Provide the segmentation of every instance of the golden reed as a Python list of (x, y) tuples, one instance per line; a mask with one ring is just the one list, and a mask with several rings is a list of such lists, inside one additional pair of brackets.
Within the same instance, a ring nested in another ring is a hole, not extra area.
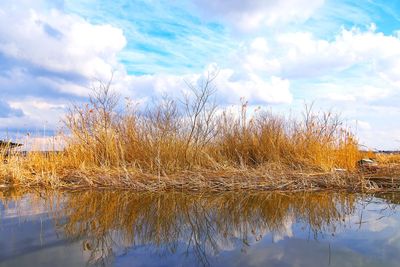
[(337, 116), (331, 113), (314, 113), (308, 106), (299, 118), (277, 115), (259, 108), (249, 113), (248, 103), (242, 100), (237, 112), (217, 106), (214, 98), (215, 92), (212, 82), (215, 77), (210, 77), (198, 86), (189, 84), (189, 89), (182, 99), (163, 98), (152, 105), (142, 108), (128, 100), (123, 109), (118, 97), (110, 88), (110, 82), (95, 88), (87, 104), (71, 106), (64, 120), (67, 130), (64, 136), (66, 146), (63, 151), (55, 153), (29, 152), (25, 155), (18, 153), (2, 153), (0, 167), (1, 183), (6, 186), (61, 188), (126, 188), (134, 190), (240, 190), (295, 190), (335, 188), (357, 190), (365, 187), (367, 183), (358, 173), (356, 163), (362, 156), (355, 136), (345, 127)]

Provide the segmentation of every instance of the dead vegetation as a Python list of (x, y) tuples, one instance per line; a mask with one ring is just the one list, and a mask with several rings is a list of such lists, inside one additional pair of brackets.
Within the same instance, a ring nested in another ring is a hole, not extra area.
[(29, 152), (25, 157), (19, 154), (2, 156), (5, 161), (0, 166), (0, 176), (3, 184), (28, 187), (37, 186), (56, 188), (108, 187), (141, 190), (284, 190), (300, 190), (336, 188), (352, 190), (363, 190), (367, 184), (363, 175), (357, 172), (357, 161), (362, 157), (355, 137), (342, 123), (339, 117), (329, 112), (315, 112), (307, 105), (302, 115), (296, 118), (273, 114), (260, 108), (250, 112), (247, 101), (242, 100), (238, 112), (216, 106), (215, 90), (212, 83), (215, 76), (209, 76), (200, 84), (188, 84), (189, 91), (179, 100), (164, 97), (145, 108), (128, 102), (123, 109), (118, 96), (111, 89), (111, 83), (101, 83), (94, 89), (87, 104), (71, 106), (64, 120), (68, 130), (65, 136), (67, 145), (64, 151), (56, 153)]

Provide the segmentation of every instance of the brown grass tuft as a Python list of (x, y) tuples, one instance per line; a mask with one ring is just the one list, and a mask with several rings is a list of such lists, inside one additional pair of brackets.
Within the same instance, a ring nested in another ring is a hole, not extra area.
[[(145, 108), (129, 104), (121, 111), (118, 97), (111, 89), (111, 83), (102, 84), (94, 90), (87, 104), (71, 106), (65, 118), (65, 124), (69, 130), (66, 139), (67, 146), (64, 151), (57, 153), (49, 153), (29, 152), (26, 157), (19, 154), (1, 156), (6, 163), (0, 165), (0, 176), (5, 184), (9, 183), (28, 186), (72, 187), (76, 186), (101, 187), (127, 187), (135, 189), (148, 190), (172, 188), (206, 188), (235, 189), (239, 188), (268, 189), (284, 188), (286, 184), (302, 184), (301, 188), (308, 184), (318, 184), (326, 186), (334, 184), (349, 184), (343, 177), (355, 170), (357, 160), (361, 158), (356, 138), (341, 122), (338, 117), (331, 113), (314, 113), (311, 107), (306, 107), (302, 118), (297, 119), (275, 114), (259, 109), (249, 114), (247, 102), (243, 100), (238, 113), (217, 107), (214, 97), (215, 89), (212, 85), (213, 77), (209, 77), (199, 86), (188, 84), (190, 90), (182, 99), (177, 100), (165, 97), (155, 104)], [(335, 169), (347, 169), (346, 175), (336, 174)], [(312, 182), (308, 177), (313, 174), (319, 174), (321, 182), (313, 176)]]

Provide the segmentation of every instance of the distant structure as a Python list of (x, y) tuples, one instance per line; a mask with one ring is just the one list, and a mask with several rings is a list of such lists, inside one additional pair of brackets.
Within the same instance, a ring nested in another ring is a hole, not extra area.
[(0, 140), (0, 149), (11, 149), (13, 148), (22, 146), (22, 144), (16, 143), (13, 142)]
[(13, 142), (0, 140), (0, 155), (6, 158), (3, 158), (3, 163), (7, 164), (8, 163), (8, 159), (7, 158), (11, 155), (12, 151), (12, 149), (18, 147), (22, 146), (22, 144), (16, 143)]
[(387, 150), (379, 150), (377, 151), (376, 152), (376, 153), (383, 154), (387, 154), (396, 155), (400, 154), (400, 150), (389, 150), (391, 151)]

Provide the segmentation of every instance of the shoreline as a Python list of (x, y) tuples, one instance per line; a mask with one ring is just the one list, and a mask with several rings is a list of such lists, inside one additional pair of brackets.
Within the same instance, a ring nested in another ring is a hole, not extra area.
[(361, 172), (363, 171), (343, 172), (290, 171), (286, 170), (267, 171), (263, 169), (218, 171), (213, 170), (185, 171), (172, 175), (156, 175), (141, 173), (135, 171), (118, 169), (88, 168), (84, 170), (64, 170), (62, 175), (55, 173), (31, 173), (25, 176), (0, 176), (0, 189), (28, 189), (83, 190), (115, 190), (139, 192), (162, 192), (173, 191), (196, 192), (225, 192), (246, 191), (250, 192), (265, 191), (297, 192), (318, 191), (378, 192), (400, 191), (400, 164), (388, 167), (380, 167), (376, 173)]

